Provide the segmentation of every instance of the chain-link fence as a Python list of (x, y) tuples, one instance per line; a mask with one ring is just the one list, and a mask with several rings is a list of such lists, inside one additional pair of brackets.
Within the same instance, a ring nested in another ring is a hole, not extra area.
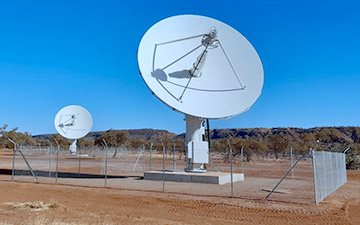
[[(260, 151), (233, 148), (233, 157), (229, 157), (229, 149), (222, 151), (210, 153), (210, 164), (206, 164), (209, 172), (229, 175), (231, 171), (235, 174), (243, 173), (246, 180), (221, 185), (215, 184), (148, 180), (144, 179), (144, 171), (158, 171), (175, 172), (184, 171), (185, 165), (185, 154), (183, 149), (165, 146), (165, 153), (162, 148), (129, 148), (123, 147), (119, 148), (105, 147), (79, 147), (75, 155), (70, 154), (69, 148), (58, 148), (54, 146), (18, 146), (25, 157), (21, 155), (20, 151), (16, 151), (14, 163), (14, 181), (20, 181), (46, 183), (54, 183), (87, 187), (110, 187), (116, 189), (165, 192), (170, 193), (219, 197), (230, 197), (263, 200), (289, 169), (295, 161), (306, 153), (295, 151), (284, 151), (278, 154), (278, 159), (269, 151)], [(285, 177), (277, 189), (271, 196), (270, 200), (310, 204), (314, 202), (314, 185), (312, 159), (304, 157), (298, 163), (290, 175)], [(11, 180), (13, 150), (2, 150), (0, 154), (0, 180)], [(26, 160), (38, 179), (34, 179), (24, 159)], [(336, 164), (340, 169), (345, 164)], [(336, 182), (342, 184), (340, 177)], [(319, 185), (325, 181), (318, 180)], [(333, 172), (327, 171), (327, 176)], [(315, 176), (322, 177), (321, 173)], [(334, 173), (338, 170), (334, 168)], [(315, 165), (320, 164), (316, 161)]]
[(315, 201), (317, 205), (320, 202), (325, 198), (347, 182), (347, 178), (345, 160), (345, 153), (332, 152), (318, 151), (313, 151), (313, 165), (314, 175), (315, 197)]

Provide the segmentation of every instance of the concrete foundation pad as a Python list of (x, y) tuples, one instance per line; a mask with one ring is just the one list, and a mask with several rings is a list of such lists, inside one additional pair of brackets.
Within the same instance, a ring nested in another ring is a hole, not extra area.
[[(223, 184), (230, 183), (231, 181), (231, 177), (230, 173), (214, 172), (198, 173), (194, 173), (179, 171), (165, 171), (164, 176), (165, 174), (165, 181), (184, 182), (206, 183), (213, 184)], [(163, 180), (163, 172), (161, 171), (145, 171), (144, 174), (144, 179), (147, 180)], [(240, 173), (234, 173), (233, 176), (233, 182), (242, 181), (244, 180), (244, 174)]]

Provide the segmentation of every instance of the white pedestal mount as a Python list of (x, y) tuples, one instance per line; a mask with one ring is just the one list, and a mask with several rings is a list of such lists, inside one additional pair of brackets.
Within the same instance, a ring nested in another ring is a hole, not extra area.
[(209, 163), (209, 152), (208, 143), (205, 139), (205, 129), (203, 124), (204, 120), (203, 118), (196, 117), (188, 115), (185, 115), (186, 127), (186, 139), (185, 143), (186, 151), (186, 165), (185, 172), (195, 172), (199, 173), (206, 172), (205, 164)]
[(71, 155), (76, 155), (77, 145), (77, 139), (75, 139), (72, 143), (69, 148)]

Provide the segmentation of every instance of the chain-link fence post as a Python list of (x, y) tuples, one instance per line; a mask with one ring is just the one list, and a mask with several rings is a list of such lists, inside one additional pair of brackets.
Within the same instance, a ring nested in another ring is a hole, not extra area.
[(81, 148), (79, 145), (78, 152), (79, 150), (78, 155), (78, 176), (80, 176), (81, 168)]
[(244, 148), (242, 145), (241, 152), (241, 173), (244, 173), (244, 166), (243, 168), (244, 158), (243, 160), (244, 156), (243, 158), (243, 152)]
[(310, 152), (311, 150), (312, 160), (313, 171), (314, 185), (314, 193), (315, 203), (317, 206), (318, 202), (317, 191), (317, 186), (316, 171), (316, 157), (314, 153), (314, 150), (311, 149)]
[(46, 141), (49, 143), (49, 150), (50, 148), (49, 153), (49, 179), (51, 176), (51, 171), (52, 157), (52, 146), (49, 140)]
[(176, 169), (176, 145), (174, 142), (173, 147), (173, 171), (177, 170)]
[(233, 198), (233, 162), (232, 164), (233, 160), (233, 154), (231, 145), (229, 139), (228, 142), (230, 150), (229, 157), (230, 163), (230, 167), (231, 183), (231, 198)]
[(162, 173), (163, 187), (163, 191), (162, 191), (164, 194), (165, 190), (165, 147), (163, 142), (160, 138), (161, 143), (163, 147), (163, 169)]
[(107, 187), (107, 158), (108, 146), (105, 140), (106, 139), (102, 139), (104, 143), (105, 148), (104, 151), (105, 149), (104, 154), (104, 163), (105, 161), (104, 165), (105, 163), (104, 168), (104, 179), (105, 177), (104, 183), (104, 187)]
[(12, 170), (12, 174), (11, 181), (14, 181), (15, 169), (15, 165), (16, 149), (16, 143), (9, 138), (8, 140), (14, 145), (13, 154)]
[(152, 151), (153, 143), (151, 143), (150, 148), (150, 168), (149, 168), (151, 172), (152, 170)]
[(59, 156), (60, 147), (58, 141), (54, 138), (55, 141), (57, 145), (57, 152), (56, 167), (56, 172), (55, 179), (56, 177), (55, 182), (57, 185), (58, 181), (58, 170)]
[[(293, 151), (293, 147), (291, 147), (290, 152), (290, 160), (291, 166), (293, 163), (293, 153), (292, 155)], [(294, 178), (293, 168), (291, 171), (291, 176), (293, 180)]]

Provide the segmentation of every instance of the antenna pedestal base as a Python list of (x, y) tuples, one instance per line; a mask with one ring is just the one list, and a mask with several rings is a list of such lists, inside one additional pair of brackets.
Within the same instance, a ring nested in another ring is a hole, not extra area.
[(205, 165), (209, 162), (209, 155), (208, 142), (204, 141), (205, 139), (205, 129), (203, 125), (204, 119), (187, 115), (185, 115), (186, 127), (186, 139), (185, 143), (186, 149), (186, 166), (185, 171), (188, 172), (202, 173), (207, 172)]
[(69, 148), (71, 156), (72, 155), (76, 155), (77, 145), (77, 139), (75, 139), (72, 144), (71, 144)]

